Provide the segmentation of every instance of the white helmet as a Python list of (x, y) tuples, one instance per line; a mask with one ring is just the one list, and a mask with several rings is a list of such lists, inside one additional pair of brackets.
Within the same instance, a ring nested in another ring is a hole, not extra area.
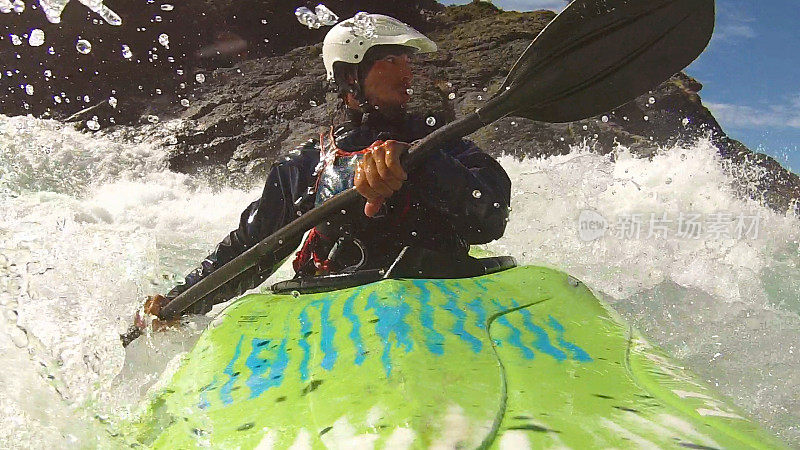
[(344, 62), (354, 64), (361, 63), (365, 53), (372, 47), (379, 45), (399, 45), (412, 48), (421, 53), (433, 52), (437, 50), (437, 45), (424, 35), (408, 25), (394, 18), (384, 15), (359, 12), (352, 18), (343, 21), (336, 25), (329, 31), (324, 39), (322, 53), (328, 81), (334, 80), (333, 66), (335, 62)]

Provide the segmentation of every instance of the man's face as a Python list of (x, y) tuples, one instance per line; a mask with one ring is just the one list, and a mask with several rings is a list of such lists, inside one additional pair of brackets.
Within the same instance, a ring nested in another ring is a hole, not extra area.
[(364, 81), (364, 92), (370, 104), (391, 110), (403, 107), (410, 99), (409, 89), (413, 78), (410, 57), (406, 54), (399, 55), (389, 55), (377, 61), (373, 64)]

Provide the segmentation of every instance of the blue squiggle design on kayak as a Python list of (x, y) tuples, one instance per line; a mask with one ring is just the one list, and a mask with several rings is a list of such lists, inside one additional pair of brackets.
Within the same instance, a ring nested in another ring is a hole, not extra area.
[[(272, 387), (280, 386), (284, 377), (284, 373), (289, 361), (288, 351), (286, 350), (287, 338), (282, 339), (281, 343), (276, 351), (276, 355), (273, 360), (259, 358), (259, 354), (266, 349), (266, 346), (272, 341), (263, 339), (253, 338), (251, 342), (252, 350), (246, 361), (246, 366), (250, 369), (251, 374), (246, 383), (251, 390), (250, 399), (255, 398), (261, 395), (265, 391)], [(270, 371), (268, 377), (263, 377), (268, 367)]]
[[(524, 359), (534, 359), (535, 355), (534, 352), (525, 345), (522, 340), (522, 332), (512, 324), (505, 315), (501, 315), (496, 319), (497, 322), (506, 327), (511, 331), (511, 335), (507, 338), (509, 343), (520, 350)], [(509, 309), (504, 307), (498, 302), (496, 300), (492, 300), (493, 304), (500, 310)]]
[[(207, 409), (214, 400), (209, 401), (211, 391), (219, 389), (219, 399), (225, 406), (234, 402), (232, 393), (238, 381), (249, 375), (240, 375), (235, 366), (246, 366), (251, 373), (245, 382), (250, 389), (250, 398), (257, 397), (270, 388), (280, 386), (289, 363), (299, 365), (299, 379), (306, 382), (310, 377), (311, 364), (317, 364), (326, 370), (333, 370), (339, 358), (334, 339), (338, 321), (349, 321), (352, 327), (342, 342), (352, 344), (355, 366), (362, 366), (368, 356), (377, 357), (377, 350), (381, 349), (380, 361), (388, 379), (393, 373), (393, 357), (399, 351), (409, 353), (414, 350), (414, 338), (424, 342), (419, 350), (441, 356), (448, 347), (452, 351), (463, 351), (459, 343), (445, 348), (447, 334), (455, 336), (476, 354), (482, 351), (484, 334), (475, 334), (475, 329), (486, 331), (487, 317), (500, 314), (496, 319), (501, 333), (492, 337), (497, 344), (513, 347), (516, 357), (531, 360), (540, 352), (560, 361), (570, 359), (580, 362), (594, 361), (587, 352), (565, 338), (567, 329), (552, 316), (538, 326), (534, 309), (518, 309), (519, 314), (502, 314), (520, 306), (515, 299), (483, 298), (476, 293), (473, 281), (450, 281), (412, 280), (413, 289), (400, 287), (389, 295), (361, 288), (356, 289), (341, 302), (342, 297), (326, 298), (308, 302), (295, 314), (300, 323), (288, 327), (278, 339), (252, 338), (252, 350), (245, 361), (240, 362), (244, 336), (240, 337), (232, 357), (223, 371), (224, 376), (215, 375), (212, 383), (199, 390), (198, 407)], [(379, 339), (364, 341), (364, 332)], [(319, 340), (310, 337), (313, 332), (319, 332)], [(409, 303), (406, 299), (413, 299), (419, 303)], [(294, 336), (287, 336), (292, 328)]]
[(212, 381), (207, 385), (200, 389), (200, 399), (197, 406), (201, 409), (205, 409), (209, 407), (210, 403), (207, 396), (207, 392), (215, 388), (218, 381), (217, 375), (214, 375)]
[(548, 324), (557, 334), (557, 340), (560, 346), (568, 350), (572, 353), (574, 359), (581, 362), (592, 362), (593, 360), (587, 352), (580, 347), (573, 343), (566, 341), (563, 336), (565, 330), (562, 324), (558, 322), (555, 318), (549, 315), (548, 318)]
[(231, 394), (233, 385), (236, 381), (240, 373), (233, 371), (233, 368), (241, 353), (241, 346), (244, 338), (244, 334), (240, 338), (234, 351), (234, 355), (224, 370), (223, 373), (229, 376), (229, 380), (222, 386), (219, 393), (220, 399), (225, 405), (232, 403), (233, 399)]
[[(566, 354), (561, 350), (553, 346), (548, 335), (544, 329), (534, 324), (532, 320), (532, 315), (530, 311), (525, 308), (518, 310), (523, 315), (523, 324), (529, 331), (533, 333), (536, 338), (532, 343), (534, 348), (544, 353), (552, 356), (559, 361), (564, 361), (566, 358)], [(518, 307), (519, 305), (513, 298), (511, 301), (514, 307)]]
[(301, 327), (300, 331), (301, 337), (298, 342), (298, 345), (303, 349), (303, 358), (300, 363), (299, 367), (300, 379), (303, 381), (307, 380), (308, 376), (308, 365), (310, 357), (310, 345), (307, 339), (311, 332), (311, 322), (305, 309), (303, 309), (299, 316)]
[(360, 332), (361, 325), (358, 316), (353, 311), (353, 302), (360, 294), (363, 289), (359, 288), (345, 301), (343, 308), (343, 316), (347, 318), (352, 324), (352, 329), (349, 335), (356, 349), (354, 363), (359, 366), (363, 363), (365, 356), (362, 338)]
[(391, 358), (391, 351), (392, 343), (389, 339), (393, 333), (396, 340), (395, 347), (405, 347), (406, 354), (413, 350), (413, 342), (410, 338), (410, 326), (404, 321), (405, 317), (411, 310), (410, 306), (404, 302), (394, 305), (381, 304), (376, 293), (372, 292), (367, 301), (366, 310), (373, 309), (379, 320), (376, 324), (376, 333), (380, 336), (384, 346), (381, 358), (387, 378), (391, 376), (392, 365)]
[(322, 302), (321, 315), (321, 325), (322, 331), (321, 342), (321, 346), (324, 356), (320, 366), (327, 370), (331, 370), (333, 367), (337, 358), (337, 352), (333, 343), (336, 330), (330, 319), (330, 312), (331, 300), (326, 300)]
[(413, 280), (412, 284), (421, 290), (420, 306), (420, 321), (424, 329), (425, 339), (426, 346), (430, 352), (436, 355), (442, 355), (444, 351), (444, 336), (435, 329), (434, 318), (434, 307), (430, 305), (431, 293), (429, 289), (425, 286), (426, 282), (421, 280)]
[(304, 307), (299, 316), (301, 327), (301, 337), (299, 341), (299, 345), (303, 350), (304, 355), (299, 368), (301, 380), (305, 381), (308, 377), (308, 365), (310, 357), (310, 345), (308, 341), (308, 337), (312, 331), (312, 322), (307, 311), (310, 308), (318, 308), (320, 311), (320, 327), (321, 331), (320, 342), (320, 347), (324, 355), (320, 365), (327, 370), (331, 370), (335, 364), (338, 354), (333, 343), (335, 336), (336, 329), (330, 319), (330, 310), (331, 300), (321, 300), (310, 303)]
[(485, 285), (491, 282), (488, 280), (473, 280), (472, 283), (481, 290), (485, 292), (489, 292), (489, 288)]
[(476, 314), (475, 326), (481, 329), (486, 329), (487, 314), (485, 308), (484, 310), (482, 299), (476, 298), (471, 302), (467, 303), (467, 307)]
[(467, 332), (465, 328), (466, 314), (458, 305), (457, 300), (460, 296), (448, 287), (443, 281), (438, 281), (433, 283), (437, 288), (449, 298), (448, 302), (441, 307), (457, 318), (451, 331), (462, 340), (466, 342), (471, 348), (474, 353), (479, 353), (482, 348), (482, 342), (474, 336)]

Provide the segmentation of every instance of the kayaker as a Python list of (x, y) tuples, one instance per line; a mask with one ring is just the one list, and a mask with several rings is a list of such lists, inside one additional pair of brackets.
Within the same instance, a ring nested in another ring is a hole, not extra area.
[[(510, 202), (510, 180), (500, 164), (470, 141), (458, 139), (428, 159), (414, 173), (406, 173), (400, 164), (400, 157), (412, 142), (429, 134), (433, 129), (423, 117), (405, 112), (405, 107), (410, 98), (413, 54), (437, 51), (436, 44), (418, 31), (395, 19), (384, 15), (361, 13), (340, 23), (326, 35), (323, 46), (323, 58), (328, 81), (334, 82), (348, 120), (299, 146), (284, 160), (273, 165), (260, 198), (248, 206), (241, 215), (240, 223), (195, 270), (167, 294), (149, 297), (143, 311), (155, 315), (172, 299), (267, 236), (337, 193), (352, 186), (368, 200), (363, 210), (343, 211), (311, 231), (292, 262), (297, 278), (387, 268), (404, 248), (418, 249), (430, 265), (465, 260), (470, 244), (486, 243), (503, 236)], [(209, 311), (213, 304), (225, 301), (261, 284), (301, 244), (299, 240), (286, 243), (268, 260), (242, 274), (207, 300), (194, 305), (187, 313), (201, 314)], [(427, 267), (419, 267), (419, 273), (424, 276)], [(137, 313), (137, 324), (144, 324)]]

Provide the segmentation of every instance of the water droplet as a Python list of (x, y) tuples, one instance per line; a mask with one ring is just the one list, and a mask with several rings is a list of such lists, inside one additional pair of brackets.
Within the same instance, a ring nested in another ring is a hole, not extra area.
[(83, 101), (86, 103), (90, 102), (90, 97), (88, 95), (84, 95), (83, 97)]
[(53, 47), (49, 47), (47, 51), (49, 53), (47, 54), (54, 55), (55, 53), (55, 51)]
[(673, 180), (672, 179), (668, 177), (665, 181), (665, 184), (671, 184)]
[(477, 98), (478, 101), (482, 101), (483, 99), (484, 98), (480, 95), (478, 95)]
[(162, 17), (160, 15), (156, 15), (153, 20), (156, 22), (160, 22), (162, 21)]
[(283, 240), (281, 239), (279, 239), (278, 242), (279, 245), (282, 245), (283, 244)]
[(435, 126), (436, 122), (436, 120), (433, 116), (429, 116), (426, 120), (426, 124), (429, 126)]
[(20, 0), (14, 0), (13, 5), (12, 4), (13, 10), (17, 13), (22, 13), (25, 9), (25, 4)]
[(687, 118), (684, 118), (682, 121), (683, 126), (687, 126), (690, 122), (691, 121)]
[(122, 20), (119, 15), (106, 6), (101, 4), (100, 4), (98, 8), (94, 9), (107, 23), (114, 26), (118, 26), (122, 25)]
[(169, 145), (176, 145), (178, 141), (177, 137), (175, 136), (168, 136), (165, 141), (166, 144)]
[(157, 88), (156, 90), (155, 88), (155, 92), (157, 95), (161, 95), (162, 94), (162, 90)]
[(347, 214), (346, 210), (343, 209), (339, 212), (341, 212), (341, 214), (345, 215)]
[(300, 296), (300, 292), (295, 290), (291, 292), (292, 297), (297, 298)]
[(40, 46), (44, 44), (45, 38), (44, 32), (40, 29), (33, 29), (30, 34), (28, 42), (30, 46), (36, 47)]
[(298, 210), (297, 212), (296, 210), (296, 214), (299, 218), (300, 215), (301, 217), (303, 213), (301, 212), (303, 211)]
[(407, 94), (409, 95), (413, 95), (414, 93), (413, 89), (409, 88), (407, 89), (406, 90)]
[(25, 90), (28, 96), (29, 95), (33, 95), (34, 93), (34, 88), (32, 85), (28, 84), (25, 86)]
[(17, 46), (22, 44), (22, 41), (20, 37), (15, 34), (10, 34), (9, 36), (13, 45)]
[(607, 123), (609, 121), (609, 117), (605, 115), (601, 117), (601, 119), (603, 123)]
[(55, 103), (60, 104), (62, 101), (61, 97), (57, 95), (56, 94), (53, 98), (55, 102)]
[(588, 130), (588, 125), (583, 125), (582, 128), (584, 130)]
[(265, 25), (269, 22), (265, 19), (262, 19), (261, 22), (261, 23)]
[(448, 97), (450, 100), (454, 100), (456, 98), (456, 94), (454, 93), (450, 93), (448, 96)]
[(85, 40), (81, 39), (76, 42), (76, 49), (79, 53), (83, 54), (87, 54), (91, 52), (91, 43)]
[(52, 76), (52, 74), (51, 70), (48, 69), (43, 72), (43, 73), (46, 78), (48, 78)]
[(169, 49), (169, 36), (163, 33), (158, 36), (158, 42), (164, 47), (168, 49)]
[(472, 192), (472, 196), (477, 199), (481, 198), (482, 194), (481, 191), (476, 189)]
[(645, 115), (643, 118), (644, 121), (649, 121), (649, 116)]
[(500, 208), (500, 204), (497, 202), (496, 201), (493, 205), (494, 208), (498, 208), (498, 209)]
[(354, 29), (353, 31), (356, 36), (361, 36), (369, 39), (373, 37), (375, 33), (375, 26), (376, 26), (374, 18), (365, 12), (360, 12), (355, 15), (353, 19)]
[(122, 44), (121, 49), (122, 47), (122, 55), (125, 59), (129, 59), (133, 56), (131, 51), (128, 45)]
[(99, 125), (97, 116), (93, 116), (91, 119), (86, 122), (86, 127), (93, 131), (96, 131), (100, 129), (100, 125)]
[(202, 83), (205, 82), (205, 75), (201, 73), (197, 73), (199, 74), (196, 74), (195, 78), (198, 83)]
[(115, 97), (111, 96), (108, 100), (109, 105), (113, 108), (116, 108), (118, 103), (117, 99)]
[(154, 124), (159, 122), (159, 117), (155, 115), (148, 115), (147, 117), (147, 121)]
[(653, 104), (657, 101), (656, 100), (655, 98), (651, 96), (650, 98), (649, 96), (648, 103), (652, 105)]
[(417, 232), (415, 231), (411, 231), (411, 235), (415, 237), (417, 236)]
[(681, 153), (680, 158), (682, 161), (686, 160), (686, 156), (687, 158), (686, 154), (682, 154)]
[(511, 121), (510, 124), (512, 127), (516, 127), (517, 126), (517, 122), (515, 121)]
[(321, 24), (318, 18), (314, 12), (305, 7), (298, 7), (295, 11), (295, 15), (298, 21), (302, 24), (306, 26), (310, 29), (316, 29), (320, 28)]
[(180, 100), (180, 104), (184, 107), (188, 107), (190, 104), (189, 100), (184, 98)]
[(176, 74), (180, 76), (184, 74), (184, 70), (181, 69), (177, 69), (176, 72)]
[(175, 7), (171, 4), (162, 4), (160, 8), (164, 11), (172, 11), (174, 8)]
[(315, 13), (318, 20), (322, 25), (329, 26), (335, 25), (338, 21), (339, 17), (324, 5), (319, 3), (315, 8)]
[(313, 100), (310, 100), (309, 102), (310, 106), (315, 107), (317, 106), (317, 102)]

